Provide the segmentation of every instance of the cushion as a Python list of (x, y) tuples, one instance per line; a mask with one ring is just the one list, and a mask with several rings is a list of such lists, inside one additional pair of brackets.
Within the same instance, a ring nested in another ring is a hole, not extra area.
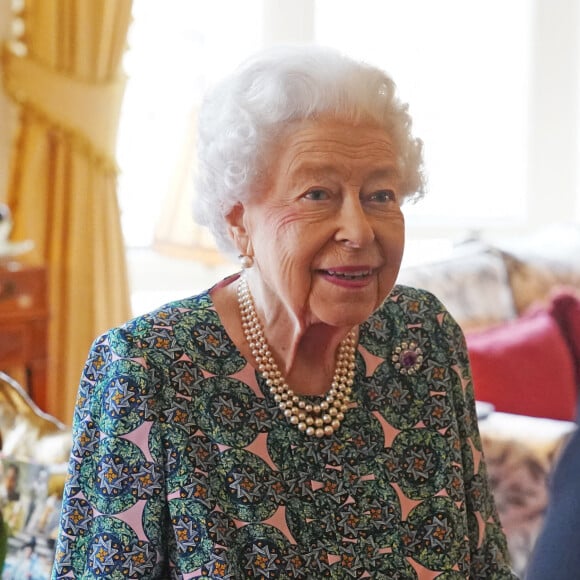
[(402, 268), (398, 278), (398, 283), (428, 290), (437, 296), (464, 330), (486, 327), (507, 320), (515, 318), (517, 314), (514, 306), (505, 262), (500, 254), (483, 243), (473, 242), (456, 248), (451, 256), (447, 259), (436, 262)]
[(515, 306), (518, 313), (522, 313), (539, 300), (548, 302), (553, 288), (557, 286), (566, 286), (580, 289), (580, 226), (572, 224), (561, 224), (557, 226), (547, 227), (531, 235), (498, 244), (507, 268)]
[(466, 333), (466, 339), (471, 362), (475, 395), (477, 399), (492, 403), (498, 411), (564, 420), (575, 420), (576, 392), (574, 360), (557, 322), (547, 309), (541, 309), (504, 324), (486, 330)]
[(549, 309), (550, 313), (558, 323), (561, 331), (568, 344), (569, 349), (572, 354), (576, 375), (576, 383), (580, 389), (580, 293), (567, 288), (560, 288), (553, 293)]

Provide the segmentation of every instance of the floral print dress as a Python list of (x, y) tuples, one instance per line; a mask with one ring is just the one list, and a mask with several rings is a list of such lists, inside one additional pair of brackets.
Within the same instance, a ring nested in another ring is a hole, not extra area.
[(222, 326), (209, 293), (172, 303), (106, 333), (94, 342), (82, 376), (74, 420), (74, 442), (67, 480), (53, 578), (182, 578), (340, 578), (407, 579), (512, 578), (505, 542), (486, 477), (477, 426), (468, 360), (462, 333), (441, 304), (429, 293), (397, 285), (383, 305), (361, 326), (352, 406), (336, 434), (319, 439), (304, 435), (285, 420), (258, 372), (239, 352)]

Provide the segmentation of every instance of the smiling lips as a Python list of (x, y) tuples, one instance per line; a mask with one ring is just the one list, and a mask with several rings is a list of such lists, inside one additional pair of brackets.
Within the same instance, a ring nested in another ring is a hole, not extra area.
[(369, 267), (364, 266), (362, 267), (343, 267), (324, 270), (320, 270), (320, 271), (324, 278), (331, 282), (342, 286), (357, 287), (365, 286), (371, 279), (371, 277), (375, 274), (376, 270)]

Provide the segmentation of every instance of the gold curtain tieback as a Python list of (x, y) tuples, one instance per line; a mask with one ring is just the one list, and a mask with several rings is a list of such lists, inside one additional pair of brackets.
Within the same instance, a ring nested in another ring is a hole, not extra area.
[(4, 45), (2, 53), (2, 63), (4, 71), (4, 80), (7, 93), (18, 103), (33, 110), (46, 118), (59, 129), (72, 134), (91, 145), (95, 153), (109, 160), (114, 165), (117, 130), (126, 77), (122, 75), (108, 82), (92, 82), (80, 80), (37, 61), (30, 57), (15, 54), (8, 45)]

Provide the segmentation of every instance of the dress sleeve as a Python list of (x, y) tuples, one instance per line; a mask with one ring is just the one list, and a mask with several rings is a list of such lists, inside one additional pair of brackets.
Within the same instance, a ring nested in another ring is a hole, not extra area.
[(163, 423), (158, 421), (160, 401), (159, 373), (147, 363), (136, 341), (119, 328), (100, 337), (93, 343), (81, 377), (73, 421), (73, 443), (63, 501), (52, 579), (97, 577), (110, 578), (168, 578), (166, 547), (163, 531), (166, 513), (163, 472)]
[(452, 397), (458, 426), (459, 440), (464, 477), (465, 497), (471, 548), (471, 578), (484, 580), (489, 578), (502, 579), (518, 578), (511, 569), (506, 537), (502, 529), (487, 474), (477, 420), (475, 400), (470, 365), (464, 334), (459, 326), (442, 305), (441, 326), (443, 333), (442, 340), (446, 342), (452, 368), (457, 374), (459, 379), (452, 393)]

